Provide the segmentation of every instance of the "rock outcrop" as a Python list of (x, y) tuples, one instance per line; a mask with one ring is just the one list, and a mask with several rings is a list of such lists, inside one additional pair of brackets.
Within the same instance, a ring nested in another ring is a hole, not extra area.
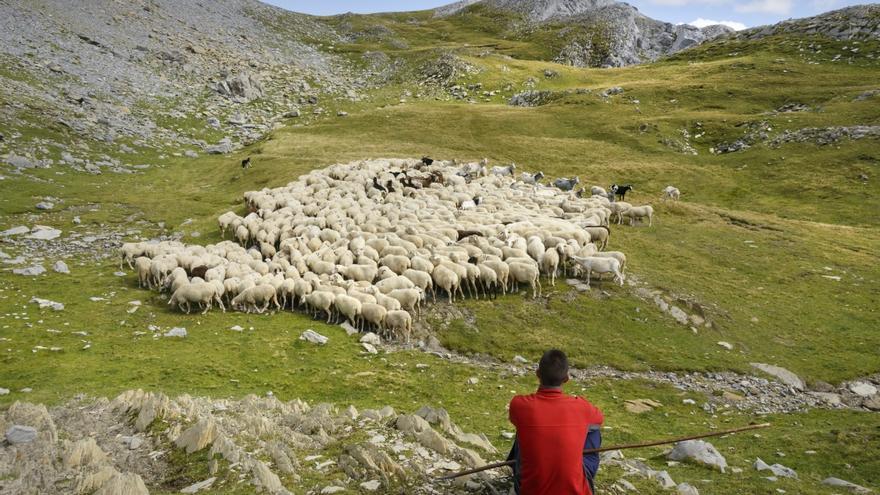
[(730, 28), (720, 25), (709, 26), (701, 29), (690, 25), (678, 25), (654, 20), (640, 13), (638, 9), (626, 3), (609, 0), (486, 0), (478, 1), (466, 0), (438, 8), (435, 12), (435, 16), (447, 16), (459, 13), (467, 14), (466, 8), (476, 4), (489, 8), (510, 12), (520, 16), (527, 22), (559, 28), (559, 37), (567, 41), (553, 61), (579, 67), (618, 67), (653, 61), (663, 56), (671, 54), (733, 32)]

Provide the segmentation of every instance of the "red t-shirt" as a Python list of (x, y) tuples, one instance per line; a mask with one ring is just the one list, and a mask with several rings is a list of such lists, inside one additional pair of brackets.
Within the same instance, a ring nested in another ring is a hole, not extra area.
[(603, 413), (585, 399), (564, 394), (560, 389), (542, 389), (533, 394), (513, 397), (509, 409), (509, 419), (516, 428), (520, 455), (520, 495), (592, 495), (583, 468), (582, 453), (589, 426), (603, 424)]

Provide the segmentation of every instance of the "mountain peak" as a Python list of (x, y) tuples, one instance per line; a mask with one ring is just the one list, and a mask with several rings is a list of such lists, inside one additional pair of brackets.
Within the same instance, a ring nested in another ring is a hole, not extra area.
[(619, 3), (613, 0), (462, 0), (439, 8), (435, 11), (438, 16), (452, 15), (474, 4), (481, 4), (500, 9), (516, 12), (524, 15), (533, 21), (543, 21), (554, 18), (575, 16), (589, 12), (596, 9), (613, 5)]

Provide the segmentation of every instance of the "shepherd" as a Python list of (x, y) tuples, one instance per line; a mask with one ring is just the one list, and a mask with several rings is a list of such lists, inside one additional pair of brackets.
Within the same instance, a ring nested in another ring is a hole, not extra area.
[(592, 495), (594, 479), (599, 467), (599, 455), (595, 453), (584, 454), (583, 450), (599, 448), (601, 443), (600, 425), (605, 421), (602, 412), (584, 398), (564, 394), (561, 386), (569, 380), (569, 364), (564, 351), (552, 349), (543, 354), (536, 373), (540, 384), (535, 394), (515, 396), (511, 401), (509, 408), (509, 419), (516, 428), (516, 437), (507, 461), (513, 461), (515, 492), (519, 495)]

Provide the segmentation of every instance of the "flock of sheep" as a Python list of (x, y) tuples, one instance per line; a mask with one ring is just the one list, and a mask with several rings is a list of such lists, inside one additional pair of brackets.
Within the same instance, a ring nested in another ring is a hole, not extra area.
[(218, 218), (221, 233), (235, 238), (212, 245), (185, 245), (179, 242), (143, 242), (123, 244), (121, 261), (137, 271), (140, 286), (171, 293), (168, 304), (188, 313), (196, 305), (206, 312), (216, 305), (259, 314), (269, 309), (305, 309), (315, 316), (346, 319), (352, 325), (409, 340), (413, 317), (418, 317), (428, 298), (435, 302), (440, 291), (454, 304), (456, 297), (491, 297), (517, 290), (520, 284), (528, 284), (534, 298), (542, 294), (540, 275), (546, 275), (552, 285), (560, 272), (586, 276), (588, 286), (592, 276), (608, 274), (623, 285), (626, 256), (621, 252), (607, 251), (611, 222), (652, 220), (654, 208), (613, 201), (601, 188), (591, 188), (591, 195), (541, 184), (534, 173), (516, 176), (515, 166), (487, 167), (486, 162), (459, 164), (429, 160), (389, 160), (358, 161), (313, 171), (283, 187), (247, 192), (244, 197), (249, 213), (243, 217), (229, 211)]

